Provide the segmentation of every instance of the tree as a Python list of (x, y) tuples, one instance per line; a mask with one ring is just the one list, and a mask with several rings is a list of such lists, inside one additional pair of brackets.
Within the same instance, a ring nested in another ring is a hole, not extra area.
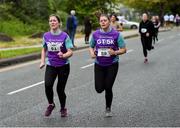
[(53, 13), (58, 14), (59, 14), (63, 23), (63, 26), (65, 26), (66, 20), (68, 16), (68, 15), (72, 9), (76, 11), (76, 15), (78, 18), (79, 24), (82, 24), (85, 16), (90, 16), (93, 22), (93, 26), (97, 28), (98, 22), (96, 15), (97, 16), (101, 13), (107, 13), (112, 12), (111, 7), (112, 9), (118, 0), (105, 0), (107, 1), (99, 0), (0, 0), (0, 20), (7, 21), (11, 21), (9, 20), (15, 21), (15, 20), (19, 22), (20, 23), (28, 25), (34, 25), (43, 29), (47, 28), (47, 20), (49, 15)]
[(47, 0), (37, 0), (39, 1), (35, 0), (6, 0), (6, 4), (8, 4), (12, 6), (11, 10), (10, 8), (10, 13), (14, 15), (17, 18), (25, 23), (30, 23), (34, 20), (38, 20), (47, 19), (49, 13), (48, 2)]
[(162, 21), (163, 21), (163, 17), (165, 13), (171, 13), (175, 15), (176, 13), (180, 13), (180, 7), (179, 9), (180, 3), (180, 1), (174, 0), (125, 0), (127, 1), (123, 0), (118, 0), (121, 2), (125, 5), (131, 8), (132, 8), (136, 9), (139, 13), (143, 13), (146, 12), (152, 15), (159, 15)]

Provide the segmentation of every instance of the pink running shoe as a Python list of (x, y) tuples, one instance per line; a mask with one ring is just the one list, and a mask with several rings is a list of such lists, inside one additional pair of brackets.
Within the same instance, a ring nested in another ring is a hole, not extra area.
[(49, 104), (49, 106), (48, 106), (46, 111), (45, 112), (45, 116), (50, 116), (52, 112), (55, 107), (55, 105), (53, 104)]
[(61, 116), (62, 117), (67, 117), (67, 110), (68, 109), (64, 108), (60, 110)]
[(146, 58), (144, 61), (144, 63), (148, 63), (148, 59)]

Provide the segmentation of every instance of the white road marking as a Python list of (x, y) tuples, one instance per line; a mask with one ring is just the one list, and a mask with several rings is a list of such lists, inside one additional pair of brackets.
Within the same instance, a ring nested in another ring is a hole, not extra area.
[(94, 65), (94, 63), (91, 63), (91, 64), (81, 67), (81, 69), (84, 69), (90, 67)]
[[(90, 67), (94, 65), (94, 63), (90, 63), (92, 64), (89, 64), (85, 66), (81, 67), (81, 69), (84, 69)], [(131, 49), (126, 52), (127, 53), (129, 53), (134, 51), (135, 50)]]
[(7, 95), (10, 95), (23, 91), (36, 86), (44, 83), (44, 81), (40, 81), (42, 82), (39, 82), (35, 84), (22, 88), (8, 93)]
[(126, 53), (129, 53), (135, 51), (132, 49), (129, 50), (128, 49)]
[[(16, 93), (29, 89), (28, 89), (40, 85), (44, 83), (44, 81), (42, 81), (32, 85), (29, 85), (29, 86), (7, 93), (7, 95), (12, 95)], [(94, 65), (94, 63), (91, 63), (91, 64), (81, 67), (81, 69), (84, 69), (88, 67), (90, 67)], [(133, 52), (135, 50), (131, 49), (127, 51), (127, 53)], [(16, 67), (17, 66), (13, 67), (12, 69), (17, 68), (17, 67), (20, 67), (18, 66)], [(23, 66), (29, 65), (29, 64), (24, 64)], [(34, 62), (33, 63), (37, 63), (37, 61)], [(32, 64), (32, 63), (29, 63)], [(21, 65), (22, 66), (22, 65)], [(11, 69), (11, 68), (10, 69)]]

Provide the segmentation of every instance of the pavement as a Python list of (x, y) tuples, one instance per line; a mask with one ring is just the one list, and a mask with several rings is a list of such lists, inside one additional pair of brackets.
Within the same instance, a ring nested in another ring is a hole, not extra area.
[[(12, 58), (4, 59), (0, 59), (0, 68), (1, 68), (12, 65), (19, 63), (20, 63), (33, 60), (38, 59), (40, 59), (40, 54), (42, 53), (38, 52), (40, 53), (36, 53), (25, 55)], [(74, 50), (78, 50), (86, 48), (90, 47), (89, 46), (89, 44), (85, 44), (84, 40), (84, 36), (83, 38), (75, 38), (75, 42), (76, 48), (72, 49)], [(122, 37), (123, 35), (124, 39), (126, 39), (139, 36), (138, 29), (134, 30), (132, 30), (124, 31), (122, 33)], [(34, 47), (41, 47), (41, 45), (35, 45), (33, 46), (20, 47), (8, 48), (0, 48), (0, 51), (4, 50), (17, 49), (27, 48)], [(167, 29), (166, 31), (163, 27), (162, 29), (161, 27), (160, 32), (167, 31)]]

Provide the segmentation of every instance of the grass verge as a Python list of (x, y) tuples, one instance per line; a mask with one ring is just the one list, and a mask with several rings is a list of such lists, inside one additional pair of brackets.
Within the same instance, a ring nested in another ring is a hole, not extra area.
[(18, 37), (12, 38), (16, 41), (8, 42), (0, 42), (0, 48), (9, 48), (16, 47), (27, 46), (38, 45), (42, 44), (42, 39), (40, 38), (32, 39), (25, 36), (21, 36), (23, 37)]
[(39, 48), (26, 48), (18, 49), (8, 50), (4, 50), (0, 51), (0, 59), (11, 58), (23, 55), (25, 55), (33, 53), (40, 53), (42, 48), (38, 47)]

